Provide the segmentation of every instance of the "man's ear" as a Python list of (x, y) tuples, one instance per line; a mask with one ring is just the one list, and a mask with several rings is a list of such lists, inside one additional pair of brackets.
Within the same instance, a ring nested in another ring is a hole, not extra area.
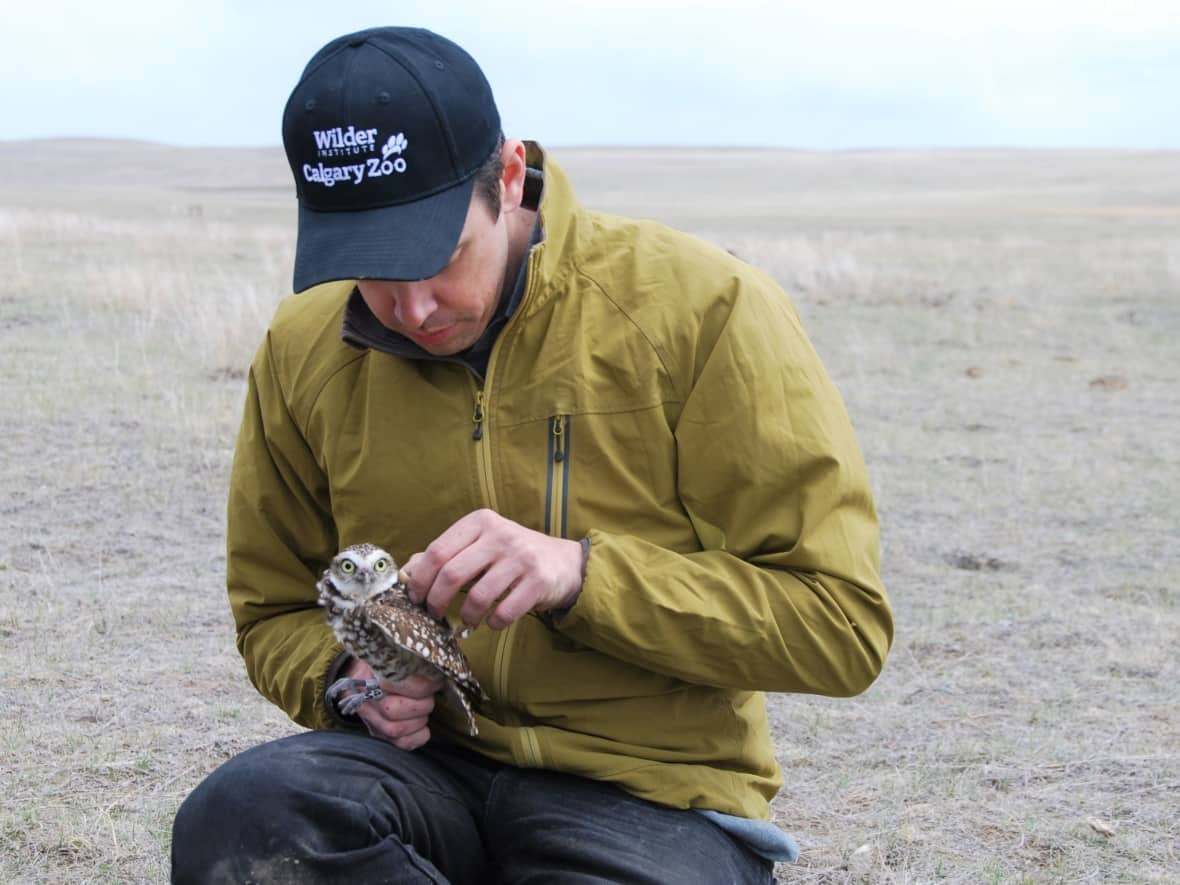
[(503, 170), (501, 178), (501, 199), (502, 211), (511, 212), (520, 207), (523, 197), (527, 170), (525, 147), (523, 141), (518, 139), (506, 139), (501, 151)]

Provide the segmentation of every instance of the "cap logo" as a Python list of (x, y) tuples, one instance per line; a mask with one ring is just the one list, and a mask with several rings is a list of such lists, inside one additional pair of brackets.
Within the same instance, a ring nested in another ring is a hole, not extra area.
[[(410, 145), (403, 131), (390, 136), (381, 147), (381, 157), (366, 157), (360, 163), (337, 165), (326, 165), (322, 160), (314, 165), (307, 163), (303, 164), (302, 171), (305, 181), (318, 183), (326, 187), (334, 187), (337, 182), (349, 182), (357, 186), (366, 180), (405, 172), (408, 167), (407, 161), (401, 155)], [(325, 130), (312, 130), (318, 156), (323, 158), (374, 153), (378, 140), (378, 128), (357, 128), (353, 125)]]
[(326, 157), (373, 151), (378, 129), (363, 129), (358, 132), (352, 124), (345, 129), (339, 126), (326, 130), (314, 130), (313, 134), (319, 156)]

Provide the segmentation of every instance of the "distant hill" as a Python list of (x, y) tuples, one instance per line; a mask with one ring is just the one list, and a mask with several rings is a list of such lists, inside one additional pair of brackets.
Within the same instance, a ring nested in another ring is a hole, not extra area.
[(142, 141), (92, 138), (61, 138), (38, 140), (0, 140), (0, 160), (8, 178), (24, 184), (40, 181), (47, 184), (92, 187), (118, 187), (130, 185), (149, 188), (213, 190), (230, 189), (237, 191), (260, 189), (288, 191), (294, 198), (294, 188), (282, 148), (209, 148), (179, 147)]

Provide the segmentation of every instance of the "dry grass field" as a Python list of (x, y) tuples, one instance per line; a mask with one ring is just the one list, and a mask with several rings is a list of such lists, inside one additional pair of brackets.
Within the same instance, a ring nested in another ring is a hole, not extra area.
[[(791, 294), (848, 404), (868, 460), (882, 518), (884, 573), (896, 609), (897, 641), (879, 683), (856, 700), (774, 695), (770, 700), (786, 782), (775, 815), (804, 847), (799, 864), (777, 868), (782, 882), (971, 883), (1180, 882), (1180, 375), (1180, 153), (919, 152), (841, 153), (558, 150), (585, 202), (614, 211), (657, 217), (710, 238), (770, 271)], [(223, 588), (223, 502), (247, 365), (269, 315), (289, 284), (294, 226), (292, 193), (280, 151), (186, 150), (134, 143), (0, 143), (0, 372), (0, 882), (160, 882), (166, 880), (171, 814), (199, 778), (233, 753), (296, 728), (250, 689), (236, 653)]]

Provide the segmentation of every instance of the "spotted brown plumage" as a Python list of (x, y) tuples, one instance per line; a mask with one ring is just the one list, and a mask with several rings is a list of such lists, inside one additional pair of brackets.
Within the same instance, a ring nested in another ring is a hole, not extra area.
[[(399, 581), (396, 562), (385, 550), (370, 544), (355, 544), (338, 553), (317, 584), (320, 605), (326, 609), (328, 620), (344, 649), (369, 664), (379, 680), (397, 682), (415, 675), (442, 675), (446, 681), (446, 692), (466, 713), (470, 736), (478, 734), (474, 713), (486, 697), (455, 639), (467, 636), (466, 630), (456, 632), (445, 620), (433, 617), (426, 609), (409, 598), (406, 586)], [(378, 681), (344, 678), (330, 686), (326, 695), (336, 701), (341, 714), (350, 715), (366, 702), (384, 697)]]

